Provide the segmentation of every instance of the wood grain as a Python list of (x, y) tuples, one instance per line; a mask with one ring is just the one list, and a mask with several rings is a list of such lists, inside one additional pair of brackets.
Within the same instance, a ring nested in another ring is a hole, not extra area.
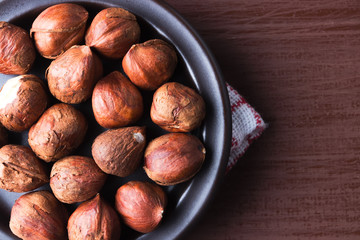
[(349, 239), (360, 239), (360, 51), (360, 1), (356, 0), (251, 0), (203, 0), (166, 0), (196, 28), (216, 57), (225, 77), (262, 115), (270, 125), (262, 137), (253, 144), (237, 166), (227, 175), (222, 186), (204, 214), (184, 239), (231, 240), (244, 239), (269, 240), (314, 239), (318, 240)]

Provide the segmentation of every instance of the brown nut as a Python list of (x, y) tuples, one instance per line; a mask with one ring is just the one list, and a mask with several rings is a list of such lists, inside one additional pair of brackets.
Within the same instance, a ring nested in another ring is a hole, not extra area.
[(123, 59), (122, 64), (124, 71), (132, 82), (138, 87), (145, 90), (155, 90), (168, 80), (173, 74), (177, 64), (177, 56), (173, 47), (165, 41), (158, 39), (152, 39), (154, 40), (149, 40), (141, 44), (136, 44), (132, 46)]
[(166, 83), (158, 89), (156, 91), (153, 96), (153, 100), (150, 112), (150, 115), (153, 122), (169, 132), (189, 132), (200, 126), (205, 116), (205, 104), (202, 97), (192, 89), (176, 82), (169, 82), (171, 83)]
[(94, 54), (88, 46), (80, 46), (76, 45), (67, 50), (67, 51), (52, 62), (49, 67), (46, 73), (46, 78), (47, 78), (50, 91), (54, 97), (63, 102), (73, 104), (77, 104), (85, 101), (91, 96), (94, 85), (101, 78), (103, 71), (102, 64), (99, 58)]
[(160, 136), (149, 143), (145, 151), (144, 162), (144, 168), (148, 177), (160, 185), (174, 185), (188, 180), (194, 176), (200, 169), (205, 159), (205, 148), (199, 139), (195, 136), (182, 133), (171, 133)]
[(31, 150), (31, 149), (25, 146), (15, 145), (4, 145), (0, 150), (0, 188), (4, 189), (11, 192), (24, 192), (33, 190), (49, 182), (49, 178), (46, 172), (42, 161), (39, 160)]
[(131, 228), (135, 230), (143, 233), (147, 233), (152, 231), (158, 226), (162, 219), (164, 210), (167, 203), (167, 199), (166, 195), (162, 189), (155, 184), (147, 182), (134, 181), (130, 181), (124, 185), (119, 188), (116, 193), (115, 200), (115, 206), (117, 210), (120, 214), (125, 224)]
[(92, 105), (95, 118), (100, 125), (106, 128), (113, 128), (122, 127), (135, 122), (140, 118), (143, 112), (143, 101), (142, 96), (138, 89), (123, 75), (119, 71), (114, 71), (100, 80), (95, 86), (92, 97)]
[(34, 21), (31, 28), (30, 33), (34, 39), (36, 48), (43, 57), (51, 59), (56, 58), (72, 46), (80, 43), (83, 38), (85, 32), (86, 22), (88, 18), (88, 13), (85, 8), (76, 4), (66, 3), (50, 6), (42, 12), (38, 16)]
[(113, 129), (105, 131), (96, 138), (92, 146), (92, 155), (97, 165), (106, 173), (122, 177), (126, 177), (135, 171), (139, 166), (141, 162), (146, 142), (145, 137), (145, 127), (127, 127), (125, 128)]
[(117, 214), (114, 209), (101, 198), (98, 193), (94, 198), (83, 203), (79, 205), (75, 211), (71, 215), (68, 222), (68, 234), (69, 240), (117, 240), (120, 238), (121, 228), (120, 222)]
[(8, 133), (5, 127), (3, 127), (3, 126), (0, 122), (0, 147), (1, 147), (7, 144), (8, 142)]
[(10, 222), (10, 230), (18, 237), (25, 240), (63, 240), (67, 238), (66, 225), (68, 217), (68, 213), (65, 207), (48, 191), (36, 191), (38, 192), (33, 192), (23, 195), (15, 201), (11, 211)]
[(4, 127), (12, 131), (23, 131), (31, 127), (44, 111), (46, 109), (48, 97), (44, 84), (39, 78), (34, 75), (29, 74), (27, 75), (21, 75), (10, 79), (2, 86), (0, 93), (0, 120)]
[(27, 32), (23, 29), (19, 27), (12, 24), (6, 22), (0, 21), (0, 73), (7, 74), (24, 74), (28, 72), (33, 64), (36, 56), (35, 48)]
[(63, 157), (73, 152), (82, 142), (86, 133), (88, 124), (83, 114), (70, 105), (61, 103), (54, 105), (45, 111), (36, 124), (31, 127), (29, 131), (28, 141), (30, 146), (37, 156), (47, 162), (51, 162)]
[(86, 45), (94, 48), (103, 55), (109, 58), (118, 59), (122, 58), (133, 44), (139, 41), (140, 35), (140, 28), (138, 24), (135, 16), (131, 13), (121, 8), (108, 8), (101, 11), (96, 15), (91, 24), (86, 34), (85, 39)]
[(94, 160), (88, 157), (80, 156), (69, 156), (55, 162), (50, 173), (50, 186), (54, 194), (59, 201), (70, 204), (87, 200), (94, 196), (101, 189), (105, 182), (107, 175), (99, 169)]

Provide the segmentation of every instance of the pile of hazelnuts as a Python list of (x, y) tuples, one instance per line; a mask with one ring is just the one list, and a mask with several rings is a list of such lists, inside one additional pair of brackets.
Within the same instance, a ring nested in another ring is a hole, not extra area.
[[(8, 22), (0, 22), (0, 73), (19, 75), (6, 81), (0, 92), (0, 145), (0, 188), (13, 192), (28, 192), (17, 199), (12, 208), (10, 219), (10, 229), (18, 237), (24, 239), (120, 239), (121, 222), (141, 233), (151, 232), (160, 224), (168, 197), (161, 186), (175, 185), (191, 179), (200, 169), (205, 158), (205, 149), (201, 141), (190, 133), (201, 125), (205, 115), (205, 104), (201, 96), (192, 89), (177, 82), (169, 82), (178, 63), (176, 51), (172, 45), (161, 39), (151, 39), (139, 44), (140, 28), (135, 15), (121, 8), (109, 8), (99, 11), (87, 28), (88, 11), (80, 5), (68, 3), (49, 6), (36, 17), (29, 32)], [(90, 98), (94, 117), (98, 124), (107, 129), (94, 139), (91, 150), (92, 157), (72, 155), (83, 141), (88, 130), (88, 119), (71, 104), (82, 104)], [(126, 178), (142, 166), (150, 180), (146, 181), (130, 181), (119, 187), (115, 195), (114, 208), (99, 195), (108, 175)], [(139, 90), (154, 91), (150, 112), (150, 116), (153, 122), (168, 132), (147, 143), (145, 126), (135, 126), (144, 113), (143, 97)], [(28, 74), (36, 58), (37, 52), (44, 58), (53, 59), (45, 74), (46, 81), (33, 74)], [(7, 143), (7, 131), (22, 132), (28, 130), (28, 143), (30, 147)], [(103, 59), (122, 59), (123, 74), (119, 71), (114, 71), (103, 77)], [(70, 214), (64, 204), (75, 204), (76, 209)], [(49, 182), (51, 191), (35, 190)], [(49, 107), (49, 93), (59, 101)]]

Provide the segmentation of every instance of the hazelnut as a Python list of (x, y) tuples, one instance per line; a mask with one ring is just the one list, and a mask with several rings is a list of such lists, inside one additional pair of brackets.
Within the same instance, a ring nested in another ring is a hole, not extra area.
[(158, 226), (162, 219), (164, 210), (167, 202), (167, 197), (163, 190), (155, 184), (147, 182), (134, 181), (130, 181), (117, 190), (115, 198), (115, 207), (120, 214), (125, 224), (136, 231), (143, 233), (147, 233), (153, 231)]
[(0, 63), (1, 61), (0, 69), (0, 73), (7, 74), (24, 74), (28, 72), (33, 64), (36, 56), (35, 48), (27, 32), (23, 29), (19, 27), (9, 23), (0, 20)]
[(45, 111), (36, 124), (31, 127), (29, 131), (28, 141), (30, 146), (37, 156), (47, 162), (57, 161), (56, 160), (73, 152), (82, 142), (85, 136), (87, 129), (87, 122), (83, 114), (70, 105), (61, 103), (54, 105)]
[(0, 150), (0, 188), (13, 192), (24, 192), (33, 190), (49, 182), (49, 178), (46, 172), (42, 161), (39, 160), (31, 150), (31, 149), (25, 146), (15, 145), (4, 145)]
[(101, 11), (96, 15), (87, 31), (85, 38), (86, 45), (94, 48), (103, 55), (109, 58), (118, 59), (122, 58), (133, 44), (139, 41), (140, 35), (140, 28), (138, 24), (135, 16), (131, 13), (121, 8), (108, 8)]
[(117, 240), (120, 238), (121, 228), (120, 222), (117, 214), (113, 208), (101, 198), (98, 193), (94, 198), (83, 203), (79, 205), (75, 211), (71, 215), (68, 222), (68, 234), (69, 240), (110, 240)]
[(125, 128), (113, 129), (105, 131), (96, 138), (92, 146), (92, 155), (97, 165), (106, 173), (122, 177), (126, 177), (135, 171), (139, 166), (143, 156), (143, 152), (146, 143), (145, 136), (145, 127), (127, 127)]
[(153, 122), (169, 132), (189, 132), (200, 126), (205, 116), (205, 104), (203, 98), (192, 89), (176, 82), (169, 82), (171, 83), (166, 83), (156, 90), (153, 96), (153, 101), (151, 106), (150, 115)]
[(149, 143), (145, 151), (144, 160), (144, 168), (148, 177), (160, 185), (174, 185), (188, 180), (194, 176), (200, 169), (205, 158), (205, 148), (199, 139), (195, 136), (182, 133), (171, 133), (160, 136)]
[(40, 79), (34, 75), (21, 75), (10, 79), (2, 86), (0, 93), (0, 121), (8, 130), (15, 131), (23, 131), (31, 127), (44, 111), (46, 109), (48, 97), (44, 84), (41, 79)]
[(84, 36), (86, 24), (88, 17), (88, 13), (85, 8), (76, 4), (66, 3), (62, 3), (49, 7), (40, 13), (34, 21), (31, 28), (30, 33), (34, 39), (36, 48), (43, 57), (51, 59), (56, 58), (72, 46), (80, 43)]
[(11, 211), (10, 222), (10, 230), (18, 237), (25, 240), (63, 240), (67, 238), (66, 225), (68, 214), (66, 209), (49, 191), (36, 191), (38, 192), (33, 192), (23, 195), (15, 201)]
[(8, 142), (8, 133), (5, 127), (3, 127), (3, 126), (0, 122), (0, 147), (1, 147), (7, 144)]
[(52, 95), (62, 102), (74, 104), (80, 103), (86, 101), (91, 96), (93, 88), (96, 82), (101, 78), (103, 70), (101, 61), (91, 50), (88, 46), (80, 46), (76, 45), (69, 49), (51, 63), (46, 73), (46, 77), (48, 81), (49, 88)]
[(95, 85), (92, 97), (92, 107), (96, 121), (102, 126), (106, 128), (115, 128), (124, 126), (136, 122), (141, 117), (143, 110), (143, 101), (142, 96), (138, 89), (123, 75), (119, 71), (114, 71), (103, 78)]
[(105, 182), (107, 175), (99, 169), (94, 160), (88, 157), (80, 156), (68, 156), (57, 161), (53, 166), (50, 175), (50, 186), (54, 194), (59, 201), (70, 204), (87, 200), (94, 196), (101, 189)]
[(168, 80), (173, 74), (177, 64), (177, 56), (173, 47), (165, 41), (158, 39), (153, 39), (140, 44), (136, 44), (132, 46), (123, 59), (122, 64), (124, 71), (132, 82), (138, 87), (145, 90), (155, 90)]

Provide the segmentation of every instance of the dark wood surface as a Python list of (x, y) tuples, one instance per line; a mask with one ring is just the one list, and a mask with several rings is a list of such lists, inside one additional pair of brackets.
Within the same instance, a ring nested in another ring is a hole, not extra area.
[(253, 144), (239, 163), (225, 178), (223, 184), (201, 218), (193, 227), (185, 239), (230, 240), (240, 239), (253, 240), (276, 240), (309, 239), (325, 240), (340, 239), (360, 239), (360, 68), (360, 0), (300, 0), (203, 0), (166, 1), (180, 12), (200, 34), (216, 57), (225, 77), (261, 114), (270, 125), (262, 137)]

